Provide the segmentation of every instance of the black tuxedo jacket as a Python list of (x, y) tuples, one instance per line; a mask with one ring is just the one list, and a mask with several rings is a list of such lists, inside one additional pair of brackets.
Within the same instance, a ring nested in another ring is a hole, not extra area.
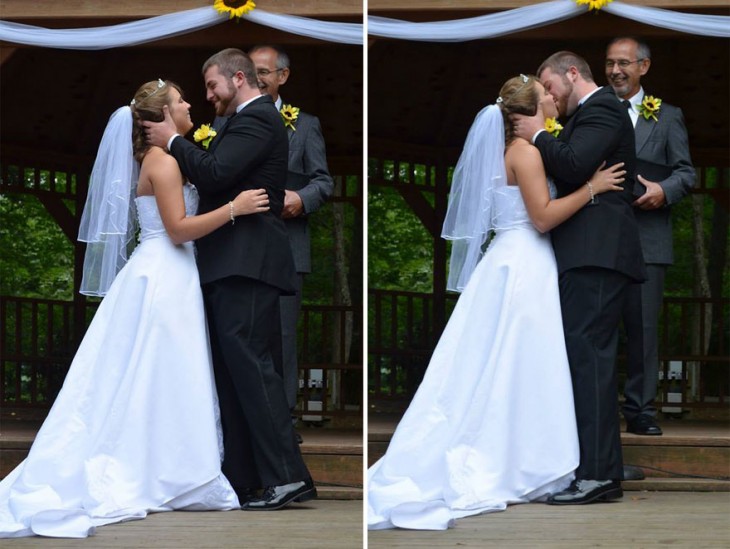
[(287, 133), (269, 95), (253, 101), (232, 117), (220, 130), (207, 151), (182, 138), (173, 139), (170, 152), (178, 162), (183, 173), (198, 189), (200, 196), (199, 213), (205, 213), (227, 203), (243, 190), (265, 188), (268, 194), (271, 208), (268, 212), (237, 217), (234, 224), (228, 223), (210, 234), (196, 241), (198, 266), (202, 284), (235, 275), (256, 279), (289, 293), (295, 290), (295, 270), (285, 226), (280, 217), (284, 198), (284, 185), (287, 175), (288, 143)]
[(580, 267), (599, 267), (618, 271), (637, 281), (643, 281), (646, 277), (637, 224), (632, 207), (636, 158), (633, 126), (629, 115), (610, 87), (603, 87), (597, 91), (574, 113), (557, 139), (546, 132), (541, 132), (534, 143), (540, 151), (547, 172), (553, 179), (560, 197), (567, 195), (586, 183), (604, 159), (608, 167), (620, 161), (624, 162), (627, 173), (623, 192), (611, 191), (596, 196), (596, 204), (588, 204), (573, 216), (551, 231), (559, 272)]

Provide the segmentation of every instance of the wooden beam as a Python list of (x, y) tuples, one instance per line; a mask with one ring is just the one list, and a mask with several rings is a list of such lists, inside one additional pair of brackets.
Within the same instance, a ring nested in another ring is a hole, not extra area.
[(51, 216), (62, 230), (66, 237), (74, 244), (76, 243), (78, 232), (80, 213), (77, 220), (64, 203), (63, 200), (49, 192), (37, 192), (33, 193), (44, 206)]
[(394, 188), (399, 192), (411, 209), (434, 239), (439, 238), (441, 227), (436, 225), (438, 222), (435, 217), (434, 208), (423, 195), (421, 190), (413, 185), (395, 185)]
[(17, 49), (18, 48), (6, 46), (2, 46), (0, 49), (0, 67), (9, 59), (10, 59)]
[[(113, 1), (65, 0), (61, 2), (57, 0), (2, 0), (0, 11), (0, 18), (4, 20), (43, 18), (145, 18), (209, 6), (213, 6), (213, 0), (117, 0)], [(313, 0), (297, 2), (290, 0), (256, 0), (256, 9), (274, 13), (312, 17), (327, 16), (361, 15), (363, 11), (363, 0)]]
[[(406, 12), (445, 11), (453, 12), (469, 10), (477, 10), (486, 12), (506, 10), (534, 5), (540, 1), (549, 1), (547, 0), (490, 0), (486, 2), (482, 0), (460, 0), (456, 3), (452, 0), (368, 0), (368, 12), (394, 12), (399, 11)], [(624, 0), (626, 4), (667, 9), (679, 9), (728, 8), (728, 0)]]

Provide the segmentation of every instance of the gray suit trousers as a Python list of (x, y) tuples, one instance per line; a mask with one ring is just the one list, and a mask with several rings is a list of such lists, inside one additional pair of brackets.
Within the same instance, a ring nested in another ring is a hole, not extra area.
[(624, 390), (625, 401), (622, 412), (626, 420), (631, 422), (639, 413), (656, 417), (657, 411), (654, 402), (657, 392), (659, 364), (658, 351), (659, 325), (658, 321), (663, 299), (664, 282), (667, 265), (657, 264), (646, 264), (648, 280), (642, 284), (632, 284), (629, 289), (626, 303), (623, 313), (623, 323), (627, 334), (626, 347), (627, 378)]
[(302, 290), (304, 275), (298, 272), (296, 278), (297, 284), (296, 295), (280, 295), (281, 328), (282, 342), (282, 353), (283, 357), (280, 374), (283, 379), (287, 402), (292, 418), (296, 420), (295, 413), (299, 380), (297, 354), (297, 325), (302, 303)]

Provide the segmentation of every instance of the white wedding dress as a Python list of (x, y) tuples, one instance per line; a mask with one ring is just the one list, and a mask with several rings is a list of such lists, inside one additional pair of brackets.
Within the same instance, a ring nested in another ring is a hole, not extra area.
[[(165, 232), (154, 197), (148, 196), (136, 198), (142, 240), (106, 294), (77, 352), (61, 390), (30, 451), (28, 457), (0, 483), (0, 538), (36, 535), (60, 537), (84, 537), (93, 533), (96, 526), (146, 517), (146, 513), (173, 510), (227, 510), (239, 508), (237, 496), (221, 472), (222, 440), (202, 297), (192, 243), (174, 245)], [(184, 187), (187, 215), (197, 212), (198, 196), (192, 184)]]
[(435, 349), (421, 385), (396, 430), (385, 455), (368, 470), (368, 528), (446, 529), (454, 524), (454, 519), (486, 512), (504, 510), (507, 505), (535, 500), (567, 487), (580, 460), (571, 381), (562, 327), (556, 264), (549, 235), (539, 233), (530, 221), (518, 187), (504, 186), (495, 190), (496, 234), (468, 282)]

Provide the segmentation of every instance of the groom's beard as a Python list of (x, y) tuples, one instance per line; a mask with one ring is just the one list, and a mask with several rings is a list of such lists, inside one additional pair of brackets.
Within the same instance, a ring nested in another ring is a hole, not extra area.
[(235, 113), (235, 109), (236, 105), (232, 103), (236, 95), (236, 88), (230, 80), (227, 86), (227, 92), (226, 97), (218, 96), (218, 101), (214, 103), (215, 112), (216, 116), (227, 117)]
[(566, 119), (573, 115), (577, 108), (577, 104), (571, 109), (569, 105), (569, 101), (573, 94), (574, 86), (572, 82), (565, 77), (564, 76), (563, 81), (564, 87), (563, 94), (558, 100), (558, 109), (562, 116)]

